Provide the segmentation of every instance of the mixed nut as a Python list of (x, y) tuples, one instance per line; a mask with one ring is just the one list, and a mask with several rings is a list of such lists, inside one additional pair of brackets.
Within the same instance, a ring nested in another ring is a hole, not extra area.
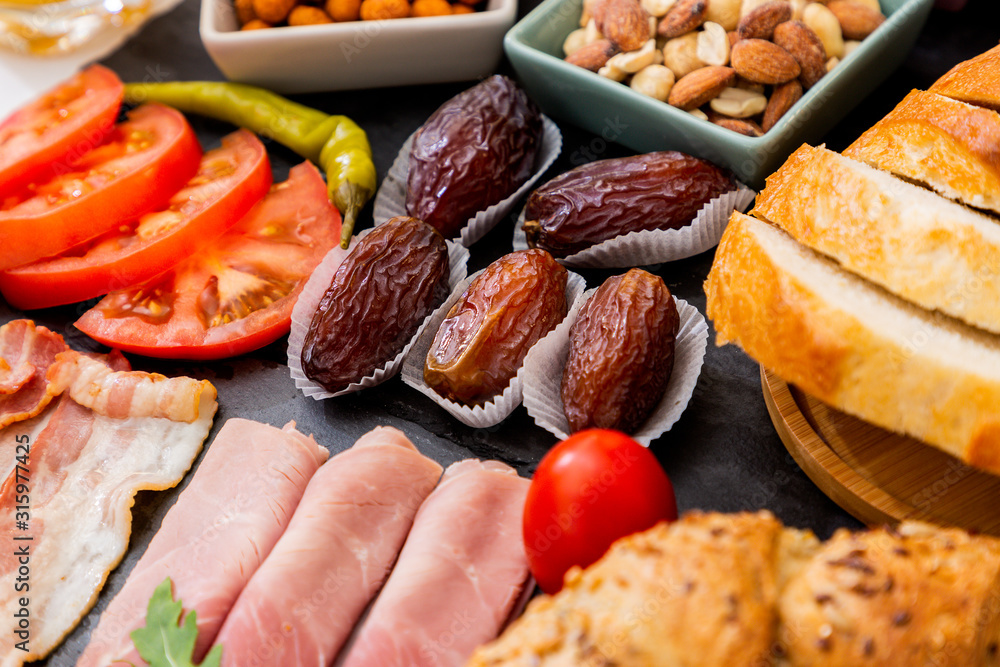
[(705, 120), (749, 136), (761, 136), (775, 125), (799, 98), (886, 20), (876, 0), (584, 0), (579, 29), (570, 33), (562, 44), (566, 61), (628, 85), (636, 91), (665, 102)]

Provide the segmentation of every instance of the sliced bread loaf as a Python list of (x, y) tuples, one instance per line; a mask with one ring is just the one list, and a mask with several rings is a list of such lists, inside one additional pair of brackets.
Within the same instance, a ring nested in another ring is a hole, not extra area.
[(923, 440), (971, 464), (1000, 474), (1000, 339), (943, 316), (917, 308), (847, 272), (769, 224), (735, 212), (722, 239), (706, 283), (707, 313), (717, 331), (717, 343), (735, 342), (758, 362), (826, 403), (879, 426)]
[(949, 97), (1000, 111), (1000, 44), (974, 58), (961, 62), (950, 70), (933, 84), (930, 90)]
[(804, 146), (797, 150), (778, 171), (767, 178), (767, 186), (757, 198), (753, 214), (775, 223), (803, 243), (837, 260), (842, 266), (927, 309), (940, 311), (988, 331), (1000, 333), (1000, 225), (993, 219), (898, 178), (820, 147)]
[(1000, 114), (931, 92), (914, 90), (884, 118), (877, 123), (844, 151), (844, 155), (925, 185), (944, 196), (972, 206), (1000, 213)]

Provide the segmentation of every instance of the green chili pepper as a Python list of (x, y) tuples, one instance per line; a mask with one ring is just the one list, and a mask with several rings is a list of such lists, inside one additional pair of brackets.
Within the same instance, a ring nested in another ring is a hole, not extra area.
[(359, 212), (375, 192), (376, 174), (366, 133), (348, 117), (340, 115), (330, 115), (291, 101), (265, 89), (232, 82), (193, 82), (132, 83), (125, 86), (125, 100), (131, 103), (156, 101), (180, 110), (222, 120), (271, 138), (320, 166), (326, 173), (329, 198), (343, 215), (341, 246), (347, 248)]

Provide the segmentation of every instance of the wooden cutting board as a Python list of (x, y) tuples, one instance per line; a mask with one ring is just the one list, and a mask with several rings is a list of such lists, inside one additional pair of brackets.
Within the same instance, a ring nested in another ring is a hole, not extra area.
[(955, 458), (916, 440), (889, 432), (831, 408), (762, 368), (761, 372), (763, 393), (770, 415), (780, 437), (791, 454), (811, 479), (830, 497), (848, 512), (869, 525), (892, 523), (906, 519), (918, 519), (1000, 536), (1000, 477), (967, 466)]

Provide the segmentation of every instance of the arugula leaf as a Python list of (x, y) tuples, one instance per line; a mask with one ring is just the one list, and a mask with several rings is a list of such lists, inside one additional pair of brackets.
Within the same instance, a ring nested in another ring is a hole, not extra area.
[(133, 631), (130, 636), (141, 657), (152, 667), (220, 667), (222, 646), (214, 647), (199, 666), (193, 663), (193, 653), (198, 633), (197, 626), (197, 613), (193, 610), (186, 615), (180, 624), (183, 609), (181, 600), (173, 601), (172, 582), (168, 576), (154, 591), (148, 605), (145, 626)]

